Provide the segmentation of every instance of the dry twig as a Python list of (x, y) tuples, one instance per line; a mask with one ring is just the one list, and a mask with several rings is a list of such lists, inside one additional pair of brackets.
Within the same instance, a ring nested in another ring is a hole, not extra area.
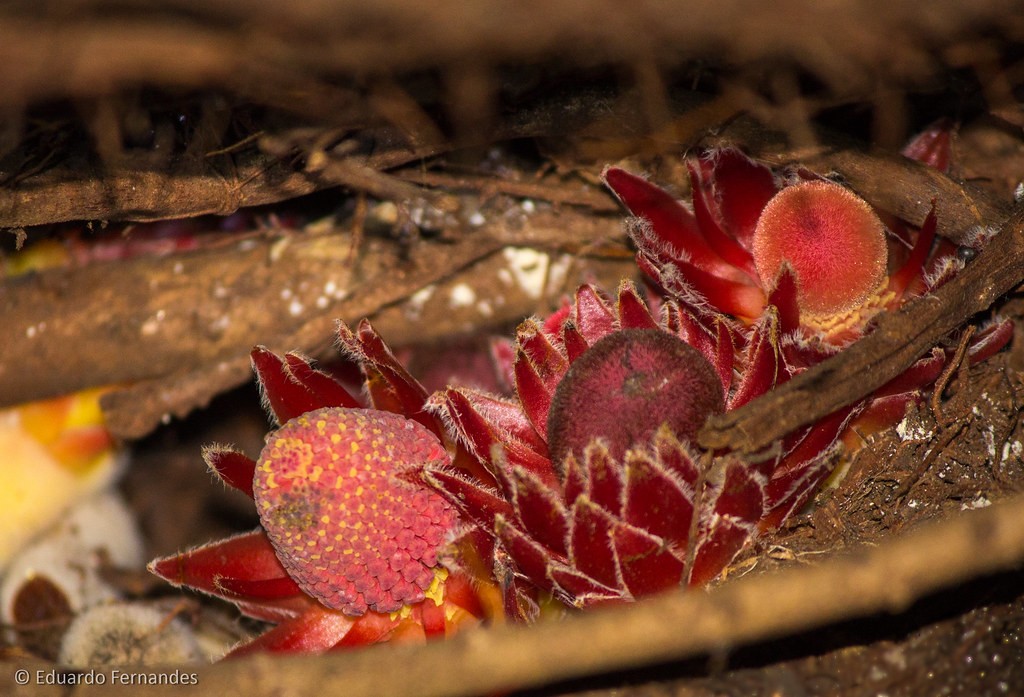
[(732, 63), (759, 66), (767, 60), (789, 59), (843, 94), (876, 89), (881, 64), (893, 80), (926, 79), (935, 65), (934, 51), (956, 36), (974, 36), (988, 29), (1008, 32), (1019, 26), (1014, 0), (937, 1), (930, 4), (926, 22), (914, 0), (891, 0), (883, 5), (868, 0), (812, 4), (791, 0), (755, 6), (741, 0), (690, 0), (684, 13), (676, 6), (654, 2), (569, 4), (556, 11), (539, 12), (535, 3), (509, 4), (495, 0), (475, 3), (470, 11), (458, 0), (432, 3), (429, 11), (401, 0), (382, 0), (371, 5), (327, 0), (298, 0), (287, 7), (225, 0), (176, 0), (155, 6), (144, 0), (79, 0), (70, 11), (54, 12), (62, 4), (53, 1), (12, 3), (12, 9), (0, 15), (0, 32), (6, 37), (0, 69), (3, 102), (18, 105), (55, 96), (103, 93), (117, 86), (146, 80), (181, 86), (226, 84), (255, 90), (264, 75), (253, 67), (272, 66), (280, 72), (398, 73), (433, 66), (480, 65), (483, 56), (490, 65), (506, 65), (552, 54), (588, 66), (605, 60), (641, 64), (655, 55), (662, 64), (708, 54)]
[[(941, 589), (1015, 566), (1024, 559), (1024, 499), (1019, 498), (917, 529), (879, 545), (842, 554), (822, 563), (737, 579), (709, 592), (681, 591), (631, 605), (597, 611), (529, 628), (504, 627), (468, 632), (447, 641), (418, 646), (385, 646), (319, 657), (256, 656), (197, 669), (198, 685), (132, 687), (122, 692), (150, 697), (216, 694), (226, 697), (253, 697), (310, 692), (345, 694), (349, 697), (470, 696), (524, 688), (600, 672), (619, 670), (724, 650), (840, 620), (881, 612), (900, 612), (916, 600)], [(33, 686), (32, 694), (88, 697), (122, 693), (110, 684), (49, 691)], [(20, 695), (10, 672), (0, 678), (0, 686), (9, 694)]]
[[(87, 386), (139, 382), (106, 399), (108, 425), (121, 437), (137, 438), (155, 427), (166, 414), (183, 415), (220, 392), (250, 379), (248, 351), (259, 342), (279, 351), (298, 349), (315, 355), (331, 344), (335, 320), (357, 321), (405, 299), (418, 290), (466, 270), (470, 265), (509, 245), (575, 253), (596, 240), (622, 237), (619, 217), (601, 218), (568, 210), (511, 215), (496, 210), (485, 225), (470, 232), (458, 233), (451, 242), (420, 240), (412, 253), (396, 241), (366, 240), (357, 261), (350, 261), (350, 236), (341, 230), (319, 235), (289, 232), (190, 254), (116, 262), (116, 275), (109, 264), (97, 264), (71, 271), (55, 270), (7, 281), (0, 296), (0, 346), (0, 404), (12, 404), (67, 393)], [(488, 321), (497, 323), (535, 312), (542, 298), (528, 297), (521, 301), (492, 306)], [(436, 338), (436, 328), (407, 320), (403, 333), (391, 331), (389, 338), (397, 343)]]

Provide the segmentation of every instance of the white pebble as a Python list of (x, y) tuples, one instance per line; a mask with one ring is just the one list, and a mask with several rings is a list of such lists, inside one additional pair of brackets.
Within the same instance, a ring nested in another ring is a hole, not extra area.
[(450, 306), (452, 309), (471, 306), (476, 301), (476, 293), (470, 286), (464, 283), (459, 283), (450, 290)]
[(503, 255), (508, 264), (506, 271), (510, 272), (516, 283), (529, 298), (540, 298), (547, 283), (550, 260), (549, 254), (531, 248), (519, 247), (506, 247), (503, 251)]
[(94, 607), (79, 615), (72, 623), (65, 634), (60, 648), (59, 663), (76, 667), (144, 665), (148, 666), (199, 662), (202, 656), (197, 640), (192, 630), (179, 619), (169, 619), (165, 611), (139, 603), (117, 603)]

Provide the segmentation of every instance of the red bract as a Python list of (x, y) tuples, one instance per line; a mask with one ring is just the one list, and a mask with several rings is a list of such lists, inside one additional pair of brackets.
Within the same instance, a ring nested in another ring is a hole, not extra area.
[[(734, 148), (705, 151), (687, 161), (693, 195), (690, 206), (674, 199), (668, 192), (618, 167), (605, 170), (605, 181), (635, 217), (628, 228), (638, 248), (638, 264), (670, 295), (698, 312), (723, 313), (748, 324), (760, 317), (769, 303), (779, 310), (783, 335), (780, 345), (789, 363), (797, 367), (816, 362), (864, 334), (877, 312), (895, 309), (913, 297), (930, 291), (953, 276), (963, 264), (951, 242), (936, 239), (934, 214), (917, 230), (889, 217), (890, 231), (869, 205), (847, 188), (803, 170), (779, 176)], [(928, 163), (947, 164), (949, 139), (933, 128), (908, 145), (906, 152)], [(986, 236), (978, 233), (973, 243), (980, 247)]]
[[(688, 161), (693, 197), (690, 206), (675, 200), (669, 193), (637, 176), (613, 167), (605, 172), (606, 182), (635, 216), (628, 229), (638, 247), (637, 262), (674, 300), (701, 316), (727, 315), (746, 325), (759, 320), (770, 305), (777, 309), (779, 320), (778, 349), (790, 373), (818, 363), (870, 330), (872, 318), (879, 312), (896, 309), (911, 298), (927, 293), (954, 276), (964, 263), (952, 242), (936, 238), (936, 219), (933, 211), (918, 230), (888, 215), (888, 228), (866, 202), (844, 187), (803, 170), (779, 176), (732, 148), (704, 152)], [(952, 350), (937, 348), (875, 394), (857, 426), (886, 427), (901, 417), (908, 402), (919, 398), (921, 389), (936, 380)], [(903, 154), (942, 169), (949, 165), (949, 128), (936, 124), (909, 143)], [(994, 322), (974, 336), (968, 355), (974, 364), (1000, 350), (1012, 337), (1010, 322)], [(968, 240), (977, 247), (987, 240), (985, 231), (976, 231)]]
[(450, 388), (432, 396), (427, 407), (443, 417), (468, 450), (487, 465), (496, 484), (489, 485), (443, 467), (427, 467), (427, 479), (481, 529), (489, 532), (497, 543), (496, 561), (570, 606), (629, 600), (686, 583), (703, 583), (717, 575), (764, 522), (780, 520), (804, 503), (828, 469), (832, 446), (852, 409), (789, 438), (780, 453), (755, 464), (726, 453), (701, 453), (686, 442), (709, 414), (741, 405), (790, 377), (777, 349), (778, 317), (770, 308), (748, 336), (737, 332), (725, 318), (700, 317), (668, 299), (656, 319), (630, 283), (622, 284), (615, 304), (590, 285), (580, 287), (569, 310), (542, 324), (528, 321), (518, 330), (514, 371), (517, 399), (505, 399), (474, 390)]
[(281, 358), (258, 346), (251, 357), (267, 401), (280, 427), (270, 434), (258, 463), (232, 448), (212, 447), (203, 452), (208, 465), (223, 481), (254, 498), (263, 528), (152, 562), (150, 569), (165, 579), (235, 603), (244, 614), (278, 625), (232, 652), (232, 656), (259, 650), (315, 652), (402, 638), (443, 636), (484, 617), (488, 589), (438, 565), (438, 551), (446, 544), (456, 520), (450, 505), (415, 475), (422, 466), (451, 463), (440, 424), (421, 411), (426, 392), (401, 367), (367, 323), (355, 333), (341, 326), (341, 346), (361, 360), (373, 409), (366, 409), (330, 376), (313, 368), (305, 359), (292, 353)]

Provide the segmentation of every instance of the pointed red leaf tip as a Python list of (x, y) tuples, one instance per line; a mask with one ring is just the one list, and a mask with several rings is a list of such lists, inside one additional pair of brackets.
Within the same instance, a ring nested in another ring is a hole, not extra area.
[(709, 414), (724, 412), (722, 387), (714, 368), (698, 351), (676, 337), (658, 329), (631, 329), (616, 332), (598, 341), (574, 363), (555, 391), (547, 423), (549, 447), (553, 462), (559, 466), (571, 451), (579, 456), (593, 439), (603, 437), (613, 460), (621, 461), (626, 451), (637, 444), (647, 444), (659, 426), (666, 423), (682, 441), (691, 438), (703, 424)]
[(886, 277), (887, 255), (884, 225), (867, 202), (840, 185), (824, 180), (804, 182), (785, 188), (769, 201), (758, 221), (754, 234), (753, 249), (757, 270), (763, 282), (770, 283), (778, 278), (784, 262), (789, 262), (798, 283), (798, 303), (802, 311), (810, 315), (835, 315), (855, 309), (876, 291)]
[(421, 484), (409, 472), (416, 467), (448, 465), (451, 459), (437, 438), (420, 424), (394, 413), (363, 409), (325, 408), (293, 418), (270, 436), (257, 464), (253, 492), (261, 522), (282, 564), (302, 589), (325, 605), (351, 615), (361, 615), (368, 610), (387, 613), (423, 599), (434, 580), (438, 550), (455, 524), (455, 511), (441, 495)]
[(948, 172), (952, 154), (952, 140), (953, 124), (947, 119), (940, 119), (930, 125), (923, 131), (914, 137), (906, 144), (901, 152), (904, 156), (926, 164), (944, 173)]
[(252, 459), (240, 452), (228, 447), (208, 446), (203, 448), (202, 455), (206, 463), (224, 483), (238, 490), (252, 498), (253, 494), (252, 484), (256, 464)]

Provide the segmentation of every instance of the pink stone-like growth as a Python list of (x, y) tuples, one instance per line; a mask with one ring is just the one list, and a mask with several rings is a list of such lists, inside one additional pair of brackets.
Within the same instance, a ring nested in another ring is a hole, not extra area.
[(286, 423), (270, 437), (257, 463), (253, 491), (261, 522), (286, 571), (304, 591), (328, 607), (356, 616), (368, 611), (391, 612), (421, 600), (435, 578), (438, 550), (455, 523), (455, 512), (444, 499), (409, 476), (409, 470), (429, 464), (443, 467), (451, 459), (435, 436), (418, 423), (394, 413), (366, 409), (324, 408), (300, 415)]
[(709, 415), (723, 412), (725, 408), (722, 385), (714, 368), (698, 351), (678, 338), (660, 329), (627, 329), (612, 333), (596, 342), (573, 363), (555, 391), (547, 423), (551, 459), (558, 467), (571, 451), (578, 458), (595, 438), (603, 439), (611, 457), (620, 461), (628, 449), (636, 444), (649, 442), (660, 425), (667, 425), (677, 437), (685, 441), (693, 437)]
[(793, 269), (798, 285), (798, 305), (809, 315), (833, 315), (854, 310), (876, 292), (886, 278), (887, 252), (885, 227), (868, 203), (844, 187), (826, 180), (814, 180), (800, 183), (783, 189), (768, 202), (759, 218), (753, 237), (752, 250), (758, 273), (765, 285), (772, 286), (786, 262)]

